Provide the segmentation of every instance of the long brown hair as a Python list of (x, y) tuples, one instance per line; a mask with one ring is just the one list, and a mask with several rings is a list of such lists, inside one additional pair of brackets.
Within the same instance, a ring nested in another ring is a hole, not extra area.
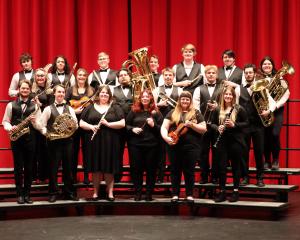
[(191, 93), (187, 91), (183, 91), (180, 95), (178, 99), (177, 104), (171, 116), (171, 122), (174, 123), (178, 124), (180, 122), (182, 113), (183, 111), (180, 103), (181, 99), (181, 98), (186, 97), (190, 99), (190, 105), (188, 109), (187, 108), (187, 112), (185, 120), (189, 120), (192, 119), (195, 114), (196, 111), (193, 105), (192, 99), (192, 95)]
[(89, 84), (88, 83), (88, 73), (85, 68), (80, 68), (77, 70), (76, 79), (75, 77), (76, 81), (74, 87), (73, 85), (72, 94), (74, 96), (78, 96), (78, 89), (79, 87), (77, 78), (77, 74), (82, 71), (83, 72), (84, 72), (86, 76), (86, 80), (84, 86), (84, 87), (86, 91), (87, 96), (89, 97), (93, 95), (94, 91), (92, 87), (91, 88)]

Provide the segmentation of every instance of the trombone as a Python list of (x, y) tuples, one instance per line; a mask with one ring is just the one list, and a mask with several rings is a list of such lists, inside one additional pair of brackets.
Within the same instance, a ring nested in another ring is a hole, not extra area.
[(206, 124), (211, 124), (211, 119), (212, 113), (213, 111), (209, 105), (209, 104), (213, 104), (217, 102), (214, 100), (208, 100), (208, 102), (207, 102), (205, 110), (203, 115), (206, 122)]
[(177, 102), (173, 99), (165, 94), (166, 93), (160, 92), (159, 95), (159, 97), (161, 97), (163, 101), (167, 100), (167, 103), (173, 108), (175, 108), (177, 104)]

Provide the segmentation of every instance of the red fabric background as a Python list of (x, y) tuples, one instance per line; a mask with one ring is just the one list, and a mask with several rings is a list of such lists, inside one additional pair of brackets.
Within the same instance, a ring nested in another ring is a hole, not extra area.
[[(19, 57), (22, 52), (29, 52), (33, 55), (35, 68), (43, 66), (51, 62), (56, 55), (61, 54), (65, 55), (72, 66), (76, 61), (80, 67), (85, 67), (89, 72), (97, 67), (97, 52), (106, 50), (110, 55), (112, 68), (119, 69), (123, 61), (127, 59), (127, 53), (131, 50), (145, 46), (151, 46), (151, 52), (159, 55), (161, 69), (167, 66), (175, 64), (181, 60), (181, 54), (180, 50), (183, 44), (190, 42), (196, 45), (198, 53), (196, 59), (203, 64), (222, 64), (221, 55), (224, 49), (232, 48), (237, 54), (237, 65), (241, 67), (246, 63), (252, 62), (258, 65), (260, 61), (265, 55), (273, 56), (277, 68), (281, 68), (281, 60), (286, 59), (296, 68), (296, 75), (287, 77), (290, 85), (291, 99), (300, 99), (299, 80), (300, 65), (299, 52), (300, 1), (296, 0), (184, 0), (85, 0), (0, 0), (0, 67), (1, 79), (0, 100), (8, 99), (7, 92), (13, 73), (19, 70)], [(289, 140), (285, 137), (286, 127), (282, 132), (282, 147), (285, 148), (287, 139), (291, 147), (298, 148), (300, 127), (289, 127)], [(298, 123), (299, 115), (299, 103), (290, 103), (289, 123)], [(11, 158), (10, 151), (0, 151), (0, 167), (11, 166)], [(297, 161), (298, 151), (290, 151), (288, 167), (300, 167)], [(0, 131), (1, 137), (0, 148), (10, 147), (5, 133), (1, 126)], [(281, 152), (281, 165), (285, 167), (285, 151)], [(0, 113), (2, 117), (5, 104), (0, 103)]]

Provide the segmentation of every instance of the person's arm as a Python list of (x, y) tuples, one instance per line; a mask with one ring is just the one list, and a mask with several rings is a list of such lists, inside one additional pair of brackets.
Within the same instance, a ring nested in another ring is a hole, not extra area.
[(51, 115), (51, 111), (50, 106), (47, 106), (44, 110), (41, 116), (40, 121), (40, 132), (44, 135), (48, 134), (47, 133), (47, 126), (48, 120), (49, 120)]
[(200, 103), (201, 105), (200, 100), (200, 86), (196, 88), (193, 95), (193, 104), (195, 109), (200, 110)]
[(289, 100), (290, 92), (288, 88), (286, 91), (281, 98), (282, 99), (279, 99), (276, 103), (276, 107), (277, 109), (283, 106), (285, 106), (283, 105), (287, 102), (288, 98)]
[(19, 92), (18, 86), (19, 82), (19, 74), (18, 72), (14, 74), (12, 78), (8, 92), (8, 94), (10, 97), (14, 97), (18, 96)]
[(13, 126), (11, 125), (12, 109), (12, 104), (11, 102), (7, 104), (3, 118), (2, 123), (5, 130), (9, 132), (10, 131), (12, 130)]

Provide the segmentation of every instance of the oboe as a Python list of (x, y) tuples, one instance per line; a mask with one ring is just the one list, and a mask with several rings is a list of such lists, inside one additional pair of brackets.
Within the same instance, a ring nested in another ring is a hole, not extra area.
[[(224, 124), (224, 128), (222, 133), (219, 133), (219, 134), (215, 143), (213, 146), (215, 148), (217, 148), (219, 142), (223, 134), (226, 129), (226, 127)], [(230, 111), (230, 112), (225, 115), (224, 122), (222, 123), (226, 123), (225, 122), (228, 118), (229, 120), (233, 111), (234, 107), (232, 107)]]

